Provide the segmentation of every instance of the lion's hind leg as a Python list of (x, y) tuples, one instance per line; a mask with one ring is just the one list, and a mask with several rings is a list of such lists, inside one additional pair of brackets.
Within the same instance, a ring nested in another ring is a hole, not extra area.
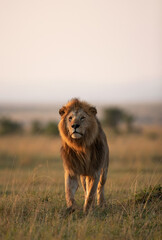
[(106, 205), (104, 193), (104, 186), (106, 181), (107, 175), (107, 169), (102, 169), (101, 173), (100, 178), (97, 189), (97, 205), (102, 206)]
[(86, 186), (86, 177), (84, 176), (80, 176), (80, 180), (84, 191), (85, 199), (87, 195)]

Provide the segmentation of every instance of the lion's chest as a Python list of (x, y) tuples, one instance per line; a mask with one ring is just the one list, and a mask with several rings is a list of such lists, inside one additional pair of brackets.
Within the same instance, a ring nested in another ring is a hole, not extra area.
[(61, 151), (62, 152), (62, 156), (64, 165), (64, 168), (68, 170), (72, 175), (82, 175), (84, 176), (93, 174), (99, 167), (99, 165), (100, 159), (96, 159), (96, 154), (94, 148), (92, 153), (92, 151), (87, 151), (86, 153), (82, 152), (73, 151), (70, 147), (67, 152), (63, 147)]

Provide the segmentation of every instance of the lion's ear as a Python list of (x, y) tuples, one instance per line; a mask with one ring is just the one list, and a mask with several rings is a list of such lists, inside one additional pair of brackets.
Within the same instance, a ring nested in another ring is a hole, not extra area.
[(95, 115), (97, 114), (97, 109), (94, 107), (90, 107), (89, 109), (92, 114)]
[(66, 111), (66, 107), (64, 106), (59, 110), (59, 113), (62, 117), (64, 115)]

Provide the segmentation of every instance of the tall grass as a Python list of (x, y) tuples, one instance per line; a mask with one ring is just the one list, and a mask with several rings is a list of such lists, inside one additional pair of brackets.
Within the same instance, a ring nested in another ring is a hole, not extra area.
[[(110, 165), (108, 178), (105, 189), (107, 203), (107, 207), (101, 209), (96, 207), (85, 217), (82, 211), (84, 199), (83, 192), (80, 186), (76, 194), (77, 210), (71, 215), (67, 216), (65, 211), (66, 207), (64, 193), (64, 174), (59, 152), (61, 142), (59, 138), (51, 138), (43, 136), (6, 136), (0, 138), (0, 239), (50, 239), (113, 239), (161, 239), (161, 214), (160, 210), (161, 202), (161, 188), (162, 158), (162, 130), (159, 126), (152, 128), (145, 128), (141, 134), (126, 134), (116, 135), (108, 129), (106, 130), (110, 147)], [(156, 138), (149, 137), (154, 133)]]

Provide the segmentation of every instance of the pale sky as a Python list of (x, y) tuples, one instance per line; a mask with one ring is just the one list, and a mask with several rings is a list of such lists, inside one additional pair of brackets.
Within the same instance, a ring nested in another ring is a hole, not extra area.
[(81, 99), (103, 103), (124, 102), (150, 102), (162, 101), (162, 0), (44, 0), (0, 0), (0, 103), (6, 102), (19, 103), (51, 103), (67, 101), (73, 97), (80, 97)]

